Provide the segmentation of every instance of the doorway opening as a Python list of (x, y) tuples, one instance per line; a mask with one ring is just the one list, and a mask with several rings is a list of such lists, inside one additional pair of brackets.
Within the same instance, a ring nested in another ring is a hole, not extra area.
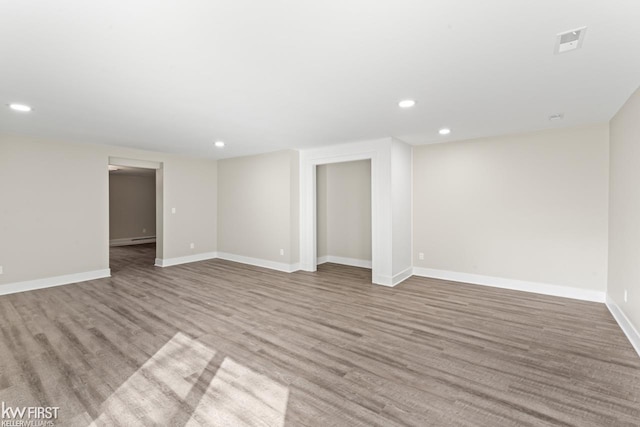
[(109, 158), (109, 264), (112, 274), (118, 274), (121, 270), (136, 268), (148, 268), (154, 265), (156, 258), (161, 257), (162, 249), (162, 169), (159, 163), (125, 159)]
[(316, 240), (317, 266), (327, 263), (372, 269), (372, 204), (371, 159), (316, 165)]

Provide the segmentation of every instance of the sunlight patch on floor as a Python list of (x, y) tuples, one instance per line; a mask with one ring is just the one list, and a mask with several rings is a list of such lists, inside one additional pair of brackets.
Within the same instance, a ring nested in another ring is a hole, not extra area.
[(193, 416), (186, 425), (190, 427), (208, 423), (218, 426), (265, 426), (280, 427), (284, 426), (289, 392), (288, 388), (236, 362), (229, 358), (225, 358)]
[(213, 350), (181, 333), (177, 333), (140, 368), (130, 377), (103, 403), (101, 416), (94, 421), (95, 425), (107, 425), (116, 422), (121, 425), (133, 425), (151, 421), (161, 423), (172, 417), (181, 408), (177, 399), (184, 399), (191, 389), (196, 378), (202, 373), (209, 362), (217, 354)]
[(227, 426), (267, 426), (282, 427), (284, 424), (289, 392), (288, 388), (226, 357), (218, 356), (215, 350), (181, 333), (177, 333), (117, 389), (101, 406), (101, 413), (90, 426), (117, 425), (186, 425), (193, 426), (204, 425)]

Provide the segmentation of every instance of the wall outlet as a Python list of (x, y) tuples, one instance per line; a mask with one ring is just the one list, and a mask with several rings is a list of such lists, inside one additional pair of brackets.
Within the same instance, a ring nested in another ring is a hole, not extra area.
[(146, 228), (143, 228), (142, 231), (143, 234), (146, 233)]
[(3, 268), (4, 267), (0, 266), (0, 274), (3, 274)]
[(172, 208), (171, 209), (171, 213), (174, 214), (176, 213), (176, 208), (174, 207)]
[[(626, 288), (624, 291), (624, 302), (627, 303), (628, 301), (628, 292)], [(0, 273), (1, 271), (1, 266), (0, 268)]]
[(195, 247), (194, 243), (190, 243), (190, 248), (192, 249), (196, 248)]
[(284, 255), (284, 249), (280, 249), (280, 254), (281, 256)]
[(419, 253), (419, 254), (418, 256), (419, 260), (424, 260), (424, 253)]

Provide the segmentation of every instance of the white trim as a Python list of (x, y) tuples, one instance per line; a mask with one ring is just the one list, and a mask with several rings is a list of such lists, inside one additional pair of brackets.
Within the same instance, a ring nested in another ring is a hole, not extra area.
[(140, 236), (142, 237), (126, 238), (112, 239), (109, 243), (111, 247), (118, 246), (136, 245), (140, 244), (155, 243), (157, 238), (154, 236)]
[(332, 263), (350, 266), (371, 269), (372, 267), (372, 260), (366, 260), (334, 256), (328, 255), (326, 256), (318, 257), (317, 261), (317, 265), (328, 263)]
[(408, 268), (397, 274), (393, 276), (392, 281), (392, 286), (395, 286), (399, 284), (413, 275), (413, 267), (408, 267)]
[(139, 168), (150, 169), (162, 169), (162, 163), (160, 162), (150, 161), (144, 160), (123, 158), (110, 156), (109, 159), (109, 165), (114, 165), (118, 166)]
[(377, 275), (374, 272), (372, 282), (375, 284), (381, 285), (389, 287), (394, 287), (396, 286), (413, 275), (413, 267), (408, 267), (408, 268), (397, 274), (393, 276)]
[(391, 138), (385, 138), (376, 140), (328, 146), (304, 150), (300, 150), (300, 185), (299, 189), (300, 209), (300, 259), (301, 269), (308, 271), (316, 271), (317, 262), (316, 209), (316, 166), (324, 164), (371, 159), (371, 187), (372, 259), (373, 283), (377, 283), (378, 278), (388, 276), (391, 283), (392, 257), (392, 233), (391, 208), (392, 204), (391, 189)]
[(417, 276), (433, 278), (452, 281), (522, 291), (535, 293), (576, 299), (604, 303), (605, 301), (605, 291), (588, 290), (571, 287), (519, 280), (456, 272), (426, 268), (414, 267), (413, 274)]
[(383, 275), (378, 275), (373, 272), (372, 275), (372, 283), (379, 285), (390, 287), (393, 287), (393, 281), (392, 277)]
[(52, 287), (87, 281), (108, 277), (110, 277), (110, 269), (104, 269), (100, 270), (97, 270), (79, 273), (57, 276), (46, 278), (12, 283), (0, 285), (0, 295), (4, 295)]
[(279, 262), (255, 258), (221, 252), (218, 253), (218, 258), (226, 260), (275, 270), (290, 273), (300, 270), (300, 264), (298, 263), (290, 264)]
[(155, 258), (155, 266), (160, 267), (168, 267), (188, 263), (214, 259), (222, 259), (235, 262), (256, 266), (275, 270), (289, 273), (300, 270), (300, 263), (289, 264), (261, 259), (249, 257), (222, 252), (210, 252), (166, 259)]
[(639, 356), (640, 356), (640, 334), (622, 310), (608, 294), (606, 297), (606, 305), (612, 315), (624, 333)]
[(203, 253), (185, 256), (165, 259), (157, 258), (155, 260), (155, 266), (160, 267), (168, 267), (182, 264), (214, 259), (218, 257), (218, 254), (215, 252), (206, 252), (208, 253)]

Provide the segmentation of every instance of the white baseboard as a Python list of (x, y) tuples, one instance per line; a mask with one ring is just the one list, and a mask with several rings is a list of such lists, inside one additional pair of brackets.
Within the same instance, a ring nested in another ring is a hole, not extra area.
[(166, 267), (188, 263), (214, 259), (221, 259), (276, 270), (286, 272), (291, 272), (298, 271), (300, 267), (299, 263), (289, 264), (237, 255), (223, 252), (208, 252), (180, 257), (164, 259), (158, 258), (155, 259), (155, 266), (162, 267)]
[(374, 274), (372, 276), (372, 283), (378, 285), (386, 286), (389, 287), (393, 287), (393, 281), (391, 276), (378, 275)]
[(185, 256), (165, 259), (159, 258), (155, 258), (155, 266), (160, 267), (166, 267), (188, 263), (207, 260), (218, 258), (218, 254), (215, 252), (207, 252), (203, 253)]
[(392, 282), (393, 286), (395, 286), (399, 284), (413, 275), (413, 269), (412, 267), (408, 267), (408, 268), (401, 272), (393, 276)]
[(64, 285), (91, 280), (110, 277), (110, 269), (104, 269), (85, 272), (58, 276), (34, 280), (18, 282), (0, 285), (0, 295), (4, 295), (21, 292), (46, 288)]
[(640, 357), (640, 334), (630, 321), (625, 314), (617, 304), (607, 294), (606, 299), (606, 304), (609, 310), (616, 321), (628, 339), (635, 350)]
[(128, 238), (112, 239), (109, 243), (111, 247), (118, 246), (134, 245), (152, 243), (156, 242), (156, 236), (143, 236), (141, 237)]
[(318, 257), (317, 261), (317, 265), (328, 263), (332, 263), (350, 266), (371, 269), (372, 267), (372, 260), (365, 260), (350, 258), (328, 255), (326, 256)]
[(300, 270), (300, 264), (298, 263), (290, 264), (255, 258), (221, 252), (218, 252), (218, 258), (230, 261), (266, 268), (289, 273)]
[(314, 264), (313, 266), (309, 264), (300, 263), (299, 266), (299, 270), (310, 272), (314, 272), (317, 271), (317, 264)]
[(480, 285), (522, 291), (535, 293), (603, 303), (605, 302), (605, 292), (601, 291), (587, 290), (571, 287), (532, 282), (510, 279), (449, 271), (426, 268), (414, 267), (413, 274), (418, 276)]
[(408, 268), (397, 274), (393, 276), (379, 275), (374, 274), (371, 281), (375, 284), (389, 287), (393, 287), (399, 284), (413, 275), (413, 267), (408, 267)]

